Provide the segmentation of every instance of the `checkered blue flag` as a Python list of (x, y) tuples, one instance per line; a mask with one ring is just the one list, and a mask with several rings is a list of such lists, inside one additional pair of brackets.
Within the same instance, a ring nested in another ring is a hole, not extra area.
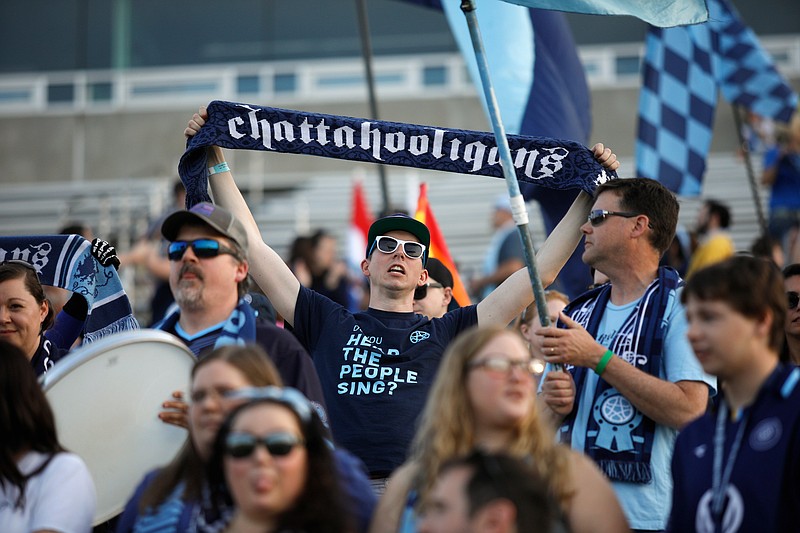
[(788, 121), (797, 105), (797, 96), (778, 72), (750, 29), (742, 23), (732, 6), (725, 0), (709, 0), (710, 20), (704, 24), (664, 29), (650, 27), (647, 37), (640, 102), (637, 147), (637, 175), (658, 180), (675, 193), (685, 196), (696, 196), (700, 194), (711, 139), (718, 89), (733, 104), (741, 105), (761, 115), (780, 121)]

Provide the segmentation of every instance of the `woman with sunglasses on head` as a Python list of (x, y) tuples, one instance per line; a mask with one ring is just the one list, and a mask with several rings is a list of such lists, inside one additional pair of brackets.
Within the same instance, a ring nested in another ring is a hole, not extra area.
[[(535, 380), (537, 387), (541, 374), (545, 367), (544, 357), (541, 351), (539, 343), (533, 342), (536, 331), (542, 327), (536, 302), (533, 302), (526, 308), (520, 316), (516, 324), (516, 328), (522, 336), (527, 342), (531, 357), (535, 364)], [(560, 313), (566, 306), (569, 302), (567, 295), (559, 291), (553, 290), (544, 291), (550, 324), (556, 324)]]
[(54, 313), (45, 295), (44, 290), (32, 265), (20, 261), (0, 263), (0, 338), (20, 348), (29, 360), (37, 375), (42, 375), (67, 353), (66, 349), (60, 347), (46, 338), (44, 332), (54, 324)]
[[(60, 359), (65, 356), (82, 331), (88, 311), (87, 300), (76, 292), (66, 303), (56, 317), (34, 266), (26, 261), (18, 260), (0, 262), (0, 340), (5, 340), (19, 347), (27, 356), (37, 375), (43, 375)], [(104, 266), (112, 265), (116, 268), (119, 264), (114, 247), (101, 239), (95, 239), (92, 243), (91, 254)]]
[(87, 533), (91, 531), (96, 502), (95, 489), (87, 467), (79, 457), (65, 451), (58, 441), (54, 417), (51, 408), (28, 363), (26, 356), (18, 346), (0, 340), (0, 444), (0, 532), (30, 532), (37, 533), (54, 532)]
[[(127, 504), (117, 526), (117, 533), (138, 531), (185, 532), (196, 530), (203, 498), (209, 496), (205, 479), (205, 469), (219, 428), (228, 412), (243, 401), (229, 396), (233, 391), (255, 387), (281, 386), (281, 379), (275, 366), (264, 351), (257, 345), (236, 346), (228, 345), (214, 350), (196, 362), (191, 375), (188, 420), (181, 425), (189, 428), (189, 439), (179, 454), (168, 466), (148, 474), (140, 484)], [(362, 527), (358, 531), (365, 531), (375, 504), (375, 499), (363, 470), (363, 465), (343, 450), (337, 449), (335, 453), (342, 480), (341, 492), (347, 495)], [(202, 515), (202, 521), (213, 522), (213, 518)]]
[(460, 335), (448, 348), (422, 415), (421, 423), (414, 440), (411, 459), (392, 476), (380, 501), (370, 531), (376, 533), (415, 531), (418, 509), (423, 508), (441, 465), (449, 459), (466, 455), (476, 448), (491, 453), (505, 453), (527, 460), (549, 485), (555, 499), (560, 503), (566, 526), (575, 533), (628, 531), (627, 523), (610, 485), (591, 462), (582, 455), (556, 443), (554, 436), (541, 418), (536, 405), (532, 358), (521, 337), (514, 330), (494, 326), (472, 329)]
[(232, 533), (245, 531), (339, 533), (354, 531), (350, 517), (341, 499), (341, 492), (332, 452), (326, 437), (327, 431), (307, 400), (296, 389), (268, 387), (261, 389), (252, 389), (253, 399), (233, 410), (219, 430), (207, 469), (213, 510), (227, 522), (225, 530)]

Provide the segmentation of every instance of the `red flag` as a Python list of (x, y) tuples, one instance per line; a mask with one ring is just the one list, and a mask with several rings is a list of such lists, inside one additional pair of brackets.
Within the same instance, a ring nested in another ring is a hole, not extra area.
[(365, 258), (367, 242), (369, 228), (374, 219), (367, 205), (361, 181), (357, 179), (353, 184), (353, 190), (351, 208), (351, 219), (348, 237), (348, 262), (350, 267), (354, 270), (360, 272), (360, 263)]
[(434, 216), (427, 197), (427, 184), (423, 182), (420, 186), (420, 191), (417, 208), (415, 215), (415, 219), (420, 221), (428, 227), (431, 239), (430, 244), (429, 256), (436, 258), (446, 266), (453, 276), (454, 283), (453, 292), (453, 296), (459, 305), (463, 306), (472, 304), (449, 252), (446, 242), (442, 233)]

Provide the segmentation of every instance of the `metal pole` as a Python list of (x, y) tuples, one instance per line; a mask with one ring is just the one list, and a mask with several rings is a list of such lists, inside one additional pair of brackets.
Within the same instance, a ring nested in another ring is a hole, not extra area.
[(750, 154), (750, 148), (747, 139), (744, 138), (742, 130), (743, 121), (741, 115), (741, 107), (732, 103), (732, 107), (737, 133), (744, 159), (752, 195), (756, 210), (759, 226), (761, 230), (761, 235), (767, 235), (768, 228), (762, 206), (760, 196), (753, 169)]
[[(356, 0), (359, 22), (359, 26), (361, 41), (362, 54), (365, 66), (365, 74), (368, 90), (370, 109), (370, 113), (373, 119), (379, 120), (379, 117), (375, 92), (374, 74), (372, 67), (372, 51), (366, 3), (366, 0)], [(378, 168), (379, 173), (384, 214), (389, 214), (390, 204), (385, 167), (379, 163)]]
[[(534, 248), (528, 225), (528, 216), (524, 200), (520, 191), (511, 154), (503, 124), (501, 119), (495, 94), (489, 75), (488, 65), (475, 10), (474, 0), (462, 0), (461, 8), (466, 17), (489, 114), (501, 161), (504, 177), (508, 190), (513, 215), (523, 246), (526, 263), (541, 324), (549, 327), (550, 322), (542, 283), (537, 271)], [(557, 369), (561, 369), (561, 365), (555, 365)]]

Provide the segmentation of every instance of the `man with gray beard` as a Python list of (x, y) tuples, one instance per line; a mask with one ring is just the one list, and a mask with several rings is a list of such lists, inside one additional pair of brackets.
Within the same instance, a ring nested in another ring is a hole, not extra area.
[[(168, 255), (170, 262), (169, 282), (177, 305), (168, 310), (165, 318), (153, 327), (175, 335), (198, 357), (202, 357), (206, 351), (225, 344), (257, 343), (263, 347), (277, 367), (285, 385), (299, 389), (314, 403), (325, 406), (318, 376), (309, 355), (292, 334), (259, 317), (250, 304), (247, 288), (248, 264), (246, 256), (247, 236), (243, 225), (226, 209), (209, 203), (200, 203), (187, 210), (176, 211), (164, 220), (161, 229), (163, 235), (169, 242)], [(181, 415), (186, 405), (178, 397), (176, 402), (168, 402), (164, 406), (175, 410), (161, 412), (161, 420), (180, 424), (186, 417)]]

